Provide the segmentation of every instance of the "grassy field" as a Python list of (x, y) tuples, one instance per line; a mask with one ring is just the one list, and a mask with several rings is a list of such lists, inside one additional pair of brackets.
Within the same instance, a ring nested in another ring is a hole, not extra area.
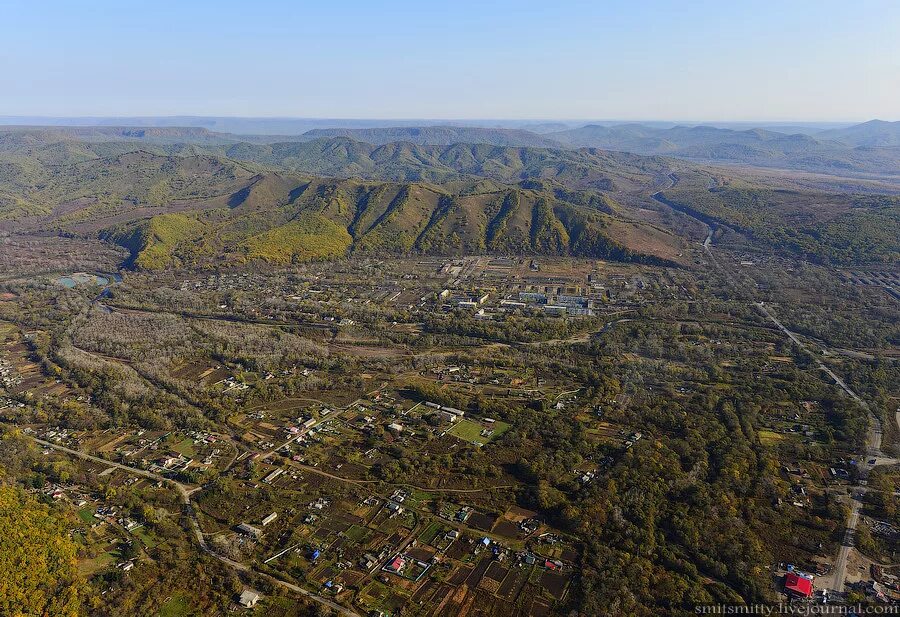
[(96, 520), (93, 515), (94, 513), (93, 508), (85, 507), (86, 508), (79, 509), (77, 513), (79, 518), (87, 525), (92, 525)]
[(187, 593), (179, 592), (172, 596), (159, 610), (158, 617), (187, 617), (192, 615), (192, 602), (190, 597)]
[(190, 438), (186, 438), (171, 447), (173, 450), (189, 458), (193, 458), (196, 454), (195, 450), (193, 446), (193, 442)]
[(85, 577), (89, 577), (94, 573), (112, 565), (119, 557), (118, 553), (105, 552), (96, 557), (79, 562), (78, 566), (78, 570), (81, 575)]
[(494, 432), (490, 437), (485, 437), (481, 435), (484, 425), (469, 420), (463, 419), (451, 428), (448, 433), (468, 442), (483, 445), (487, 443), (491, 440), (500, 436), (510, 428), (509, 424), (499, 421), (496, 422), (491, 426)]
[(366, 529), (357, 525), (353, 525), (345, 532), (348, 538), (356, 542), (362, 541), (368, 533)]
[(419, 537), (419, 541), (423, 544), (430, 544), (434, 538), (441, 529), (442, 528), (442, 524), (436, 521), (430, 524), (426, 529)]
[(143, 543), (145, 547), (149, 548), (153, 548), (159, 543), (145, 528), (141, 527), (132, 531), (132, 535), (138, 538)]
[(764, 430), (759, 430), (758, 434), (760, 441), (763, 445), (773, 445), (783, 441), (786, 438), (782, 434)]

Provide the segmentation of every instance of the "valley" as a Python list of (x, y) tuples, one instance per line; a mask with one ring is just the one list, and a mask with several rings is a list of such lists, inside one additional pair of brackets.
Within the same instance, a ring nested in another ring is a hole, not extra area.
[(900, 3), (888, 0), (755, 2), (289, 2), (50, 2), (4, 2), (0, 31), (0, 617), (688, 617), (700, 615), (887, 615), (900, 613)]
[(615, 152), (485, 144), (364, 144), (341, 134), (278, 144), (195, 131), (6, 131), (0, 141), (0, 335), (0, 459), (7, 474), (63, 521), (84, 592), (95, 594), (91, 614), (214, 615), (253, 602), (257, 614), (543, 615), (569, 613), (686, 614), (699, 605), (784, 601), (787, 569), (814, 578), (815, 601), (888, 600), (894, 596), (896, 535), (898, 343), (896, 196), (860, 179), (779, 174)]

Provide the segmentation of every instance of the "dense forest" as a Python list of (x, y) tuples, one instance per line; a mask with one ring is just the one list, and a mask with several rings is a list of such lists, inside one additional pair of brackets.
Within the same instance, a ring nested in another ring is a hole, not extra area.
[(0, 485), (0, 613), (7, 615), (41, 615), (65, 617), (75, 617), (80, 614), (81, 586), (76, 570), (76, 547), (70, 538), (65, 514), (56, 512), (13, 486)]

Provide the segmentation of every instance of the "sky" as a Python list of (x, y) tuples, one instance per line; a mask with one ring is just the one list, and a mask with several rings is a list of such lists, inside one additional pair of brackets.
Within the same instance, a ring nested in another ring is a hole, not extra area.
[(705, 121), (829, 121), (900, 120), (900, 2), (894, 0), (680, 1), (600, 0), (377, 1), (203, 0), (34, 1), (0, 0), (0, 115), (59, 116), (213, 115), (271, 117), (486, 119), (589, 119)]

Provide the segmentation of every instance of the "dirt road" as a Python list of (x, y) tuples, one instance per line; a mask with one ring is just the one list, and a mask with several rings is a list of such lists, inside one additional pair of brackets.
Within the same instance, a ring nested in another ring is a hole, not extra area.
[(193, 534), (201, 550), (207, 554), (234, 569), (243, 572), (252, 572), (256, 575), (260, 576), (281, 587), (302, 595), (337, 612), (348, 617), (360, 617), (359, 614), (326, 598), (293, 584), (274, 577), (256, 570), (250, 565), (232, 560), (215, 552), (209, 547), (201, 530), (197, 516), (191, 501), (191, 494), (198, 489), (190, 488), (183, 484), (155, 473), (117, 463), (76, 450), (30, 436), (36, 443), (71, 455), (84, 460), (95, 462), (121, 470), (131, 474), (163, 482), (176, 489), (183, 503), (191, 525)]

